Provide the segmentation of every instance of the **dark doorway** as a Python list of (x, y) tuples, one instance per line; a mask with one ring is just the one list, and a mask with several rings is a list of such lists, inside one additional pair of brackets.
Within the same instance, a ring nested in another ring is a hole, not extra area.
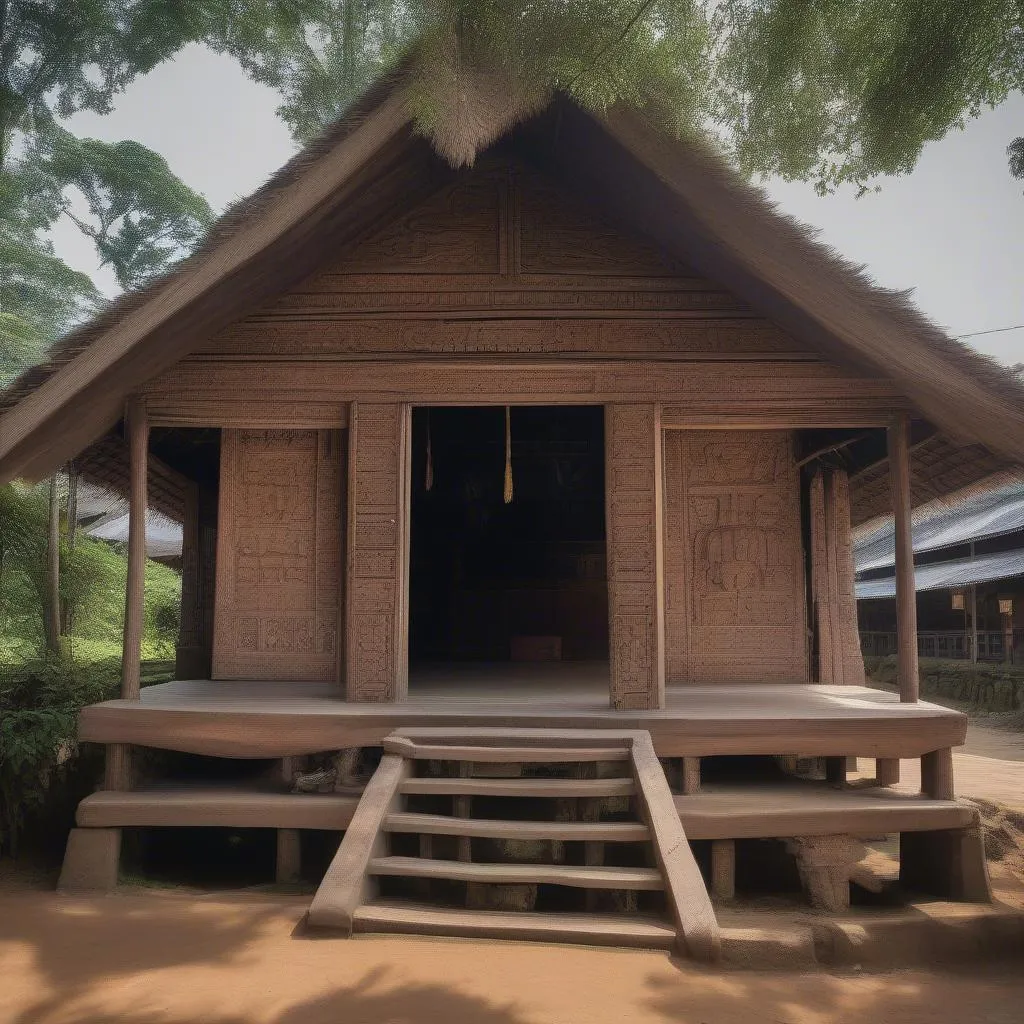
[(514, 407), (509, 411), (513, 500), (504, 501), (506, 428), (505, 407), (441, 408), (413, 410), (410, 602), (410, 666), (456, 662), (544, 662), (608, 660), (608, 626), (605, 541), (603, 408), (599, 407)]

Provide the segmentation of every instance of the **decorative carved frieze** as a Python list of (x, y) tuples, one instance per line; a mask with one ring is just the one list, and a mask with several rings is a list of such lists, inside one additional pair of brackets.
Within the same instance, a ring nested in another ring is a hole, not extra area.
[(341, 516), (343, 451), (337, 431), (227, 429), (222, 433), (213, 678), (328, 680), (336, 678), (339, 601), (341, 590)]
[(657, 405), (607, 405), (605, 418), (606, 472), (606, 532), (607, 540), (611, 706), (622, 709), (646, 709), (664, 707), (664, 676), (660, 513), (661, 497), (661, 427)]
[(299, 357), (414, 354), (484, 355), (510, 353), (549, 355), (587, 353), (630, 355), (640, 354), (712, 356), (783, 355), (800, 358), (800, 346), (779, 329), (759, 319), (712, 320), (704, 319), (588, 319), (568, 318), (537, 320), (481, 320), (437, 321), (400, 319), (290, 322), (243, 321), (205, 346), (203, 352), (226, 355), (262, 355), (289, 354)]
[(787, 431), (671, 431), (666, 432), (666, 654), (668, 683), (806, 681), (804, 578), (801, 538), (799, 482), (792, 451), (792, 436)]

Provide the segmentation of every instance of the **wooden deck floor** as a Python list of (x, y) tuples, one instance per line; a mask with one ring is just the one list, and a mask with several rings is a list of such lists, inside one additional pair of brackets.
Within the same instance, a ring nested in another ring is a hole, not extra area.
[(607, 665), (585, 664), (448, 666), (414, 674), (408, 700), (393, 704), (346, 703), (331, 684), (300, 682), (223, 681), (176, 681), (144, 688), (139, 701), (114, 700), (91, 706), (81, 712), (79, 735), (84, 741), (125, 743), (228, 757), (278, 757), (352, 746), (377, 745), (393, 728), (415, 726), (478, 726), (649, 729), (659, 756), (705, 756), (719, 754), (795, 754), (807, 756), (915, 757), (965, 742), (966, 716), (931, 703), (900, 704), (895, 695), (867, 688), (800, 684), (712, 685), (669, 688), (664, 710), (617, 712), (608, 706)]

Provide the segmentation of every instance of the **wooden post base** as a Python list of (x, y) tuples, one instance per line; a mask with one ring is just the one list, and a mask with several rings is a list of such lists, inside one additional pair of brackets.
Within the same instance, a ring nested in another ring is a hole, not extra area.
[(865, 854), (865, 848), (860, 842), (848, 835), (839, 834), (807, 837), (795, 837), (787, 842), (788, 849), (794, 854), (804, 890), (813, 909), (835, 913), (848, 910), (850, 903), (850, 876), (854, 866)]
[(117, 887), (122, 835), (120, 828), (73, 828), (69, 835), (63, 864), (57, 888), (63, 892), (107, 892)]
[(907, 890), (956, 901), (977, 902), (992, 902), (991, 889), (980, 826), (971, 826), (966, 828), (920, 832), (900, 833), (900, 884)]
[(276, 881), (280, 884), (293, 884), (299, 881), (301, 876), (301, 842), (299, 829), (277, 829)]

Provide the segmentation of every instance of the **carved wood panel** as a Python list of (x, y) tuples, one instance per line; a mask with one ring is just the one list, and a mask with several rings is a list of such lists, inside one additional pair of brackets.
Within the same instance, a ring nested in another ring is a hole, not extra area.
[(670, 684), (728, 682), (794, 682), (807, 681), (804, 579), (798, 473), (792, 451), (792, 434), (786, 431), (680, 431), (667, 431), (665, 439), (666, 505), (665, 511), (666, 639), (667, 680)]
[(520, 269), (525, 273), (560, 274), (573, 273), (625, 276), (697, 276), (691, 268), (661, 252), (654, 244), (608, 224), (599, 211), (581, 202), (564, 187), (536, 172), (521, 170), (515, 177), (519, 192), (520, 226)]
[(286, 352), (295, 356), (354, 356), (408, 354), (490, 355), (500, 353), (532, 353), (550, 355), (577, 353), (693, 355), (700, 358), (771, 355), (802, 356), (800, 346), (780, 330), (760, 319), (709, 319), (704, 315), (682, 318), (668, 315), (654, 318), (591, 319), (572, 317), (541, 319), (473, 319), (440, 321), (411, 319), (331, 320), (315, 317), (281, 323), (254, 318), (236, 325), (205, 346), (203, 352), (238, 355), (278, 354)]
[(337, 638), (341, 589), (341, 516), (344, 455), (340, 431), (227, 429), (222, 432), (213, 677), (222, 679), (333, 680), (337, 672)]
[(815, 474), (810, 492), (812, 572), (812, 605), (814, 609), (817, 645), (817, 682), (864, 686), (865, 672), (859, 637), (851, 529), (849, 480), (845, 471), (829, 469)]
[(659, 408), (654, 404), (637, 405), (608, 405), (605, 412), (606, 478), (606, 534), (607, 542), (611, 706), (621, 709), (648, 709), (664, 707), (665, 669), (663, 643), (661, 508), (662, 459)]
[(404, 699), (408, 683), (407, 661), (409, 541), (408, 463), (411, 425), (409, 405), (396, 404), (353, 403), (350, 413), (350, 483), (345, 672), (347, 700), (382, 702)]
[(378, 273), (497, 273), (503, 269), (501, 223), (504, 207), (504, 175), (484, 172), (476, 175), (467, 174), (459, 181), (443, 189), (392, 221), (355, 249), (325, 269), (333, 273), (347, 274), (371, 271)]

